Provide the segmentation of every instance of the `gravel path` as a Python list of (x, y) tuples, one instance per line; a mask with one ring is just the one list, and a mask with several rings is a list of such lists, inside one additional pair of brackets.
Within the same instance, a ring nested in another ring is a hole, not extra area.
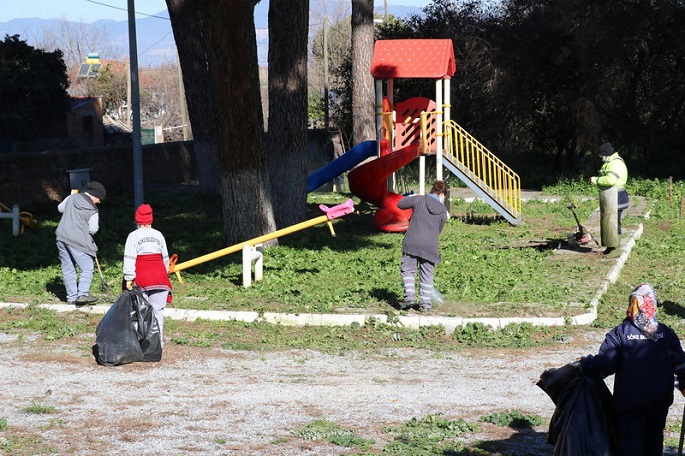
[[(323, 354), (314, 351), (248, 352), (197, 348), (168, 344), (161, 363), (137, 363), (115, 367), (97, 366), (89, 350), (94, 341), (89, 335), (70, 342), (50, 342), (0, 333), (0, 418), (6, 418), (7, 430), (0, 433), (0, 440), (8, 435), (34, 437), (59, 454), (82, 455), (123, 454), (168, 455), (195, 454), (210, 455), (338, 455), (350, 451), (321, 441), (308, 441), (293, 436), (290, 432), (316, 419), (326, 419), (355, 430), (359, 436), (376, 440), (378, 450), (389, 438), (380, 431), (383, 426), (439, 413), (450, 419), (463, 418), (475, 423), (484, 414), (513, 410), (550, 418), (555, 406), (535, 384), (543, 369), (558, 367), (584, 354), (595, 352), (604, 333), (589, 331), (582, 338), (551, 348), (528, 350), (474, 350), (445, 354), (405, 349), (375, 355), (349, 354), (341, 356)], [(496, 440), (508, 454), (552, 455), (552, 447), (545, 443), (546, 425), (525, 432), (484, 424), (482, 433), (467, 436), (467, 440)], [(54, 407), (54, 414), (34, 414), (21, 411), (33, 404)], [(683, 398), (678, 398), (671, 411), (674, 419), (679, 419)]]

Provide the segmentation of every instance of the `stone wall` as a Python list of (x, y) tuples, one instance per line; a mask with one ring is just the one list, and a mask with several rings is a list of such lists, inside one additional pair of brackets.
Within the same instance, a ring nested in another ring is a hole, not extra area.
[[(89, 169), (88, 173), (90, 180), (102, 182), (109, 194), (133, 193), (133, 153), (130, 145), (113, 147), (31, 152), (0, 153), (0, 202), (8, 207), (18, 203), (21, 211), (34, 212), (53, 208), (71, 191), (69, 170)], [(188, 184), (197, 182), (196, 165), (192, 141), (142, 145), (143, 165), (143, 180), (145, 184)], [(326, 164), (331, 159), (332, 151), (328, 133), (322, 130), (308, 130), (308, 173), (310, 174)], [(333, 185), (329, 182), (321, 186), (318, 191), (330, 191)]]
[[(89, 168), (90, 180), (99, 181), (105, 186), (109, 194), (124, 193), (133, 193), (133, 154), (131, 146), (96, 149), (88, 149), (0, 154), (0, 203), (10, 207), (14, 204), (19, 204), (21, 210), (30, 212), (53, 206), (70, 193), (70, 170)], [(193, 143), (189, 141), (142, 146), (143, 164), (143, 179), (145, 183), (156, 184), (167, 184), (190, 183), (197, 181), (196, 168), (193, 150)]]

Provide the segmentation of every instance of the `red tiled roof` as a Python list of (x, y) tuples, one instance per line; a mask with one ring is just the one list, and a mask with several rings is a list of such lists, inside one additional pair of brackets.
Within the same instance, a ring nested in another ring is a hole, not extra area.
[(452, 39), (399, 39), (397, 40), (376, 40), (371, 70), (372, 75), (378, 79), (407, 78), (429, 78), (434, 79), (451, 78), (456, 70)]

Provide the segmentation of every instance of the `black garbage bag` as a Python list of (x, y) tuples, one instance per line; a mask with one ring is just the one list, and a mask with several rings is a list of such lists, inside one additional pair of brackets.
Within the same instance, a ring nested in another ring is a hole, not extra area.
[(554, 456), (613, 456), (617, 454), (614, 430), (614, 419), (611, 393), (602, 379), (587, 375), (582, 372), (578, 363), (570, 363), (560, 368), (547, 370), (542, 373), (537, 385), (550, 396), (556, 407), (550, 422), (547, 442), (554, 445)]
[(143, 362), (156, 362), (161, 360), (162, 354), (161, 335), (158, 322), (154, 314), (153, 308), (138, 289), (134, 287), (132, 299), (133, 306), (136, 316), (136, 320), (132, 322), (134, 330), (136, 332), (143, 354)]
[(162, 351), (159, 327), (152, 308), (139, 289), (124, 291), (106, 313), (98, 325), (96, 331), (96, 343), (93, 347), (93, 354), (98, 364), (111, 366), (126, 364), (139, 361), (160, 361), (162, 356)]

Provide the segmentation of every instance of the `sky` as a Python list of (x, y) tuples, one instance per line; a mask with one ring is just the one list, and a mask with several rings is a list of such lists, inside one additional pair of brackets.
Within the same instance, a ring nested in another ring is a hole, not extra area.
[[(0, 22), (7, 22), (16, 18), (25, 18), (60, 19), (65, 18), (70, 21), (89, 23), (101, 19), (110, 19), (124, 22), (128, 17), (127, 9), (129, 0), (1, 0), (0, 15)], [(149, 15), (153, 15), (166, 9), (166, 4), (164, 0), (134, 0), (136, 12)], [(374, 0), (377, 7), (396, 5), (423, 7), (429, 4), (432, 0)], [(137, 14), (138, 18), (143, 17)]]

